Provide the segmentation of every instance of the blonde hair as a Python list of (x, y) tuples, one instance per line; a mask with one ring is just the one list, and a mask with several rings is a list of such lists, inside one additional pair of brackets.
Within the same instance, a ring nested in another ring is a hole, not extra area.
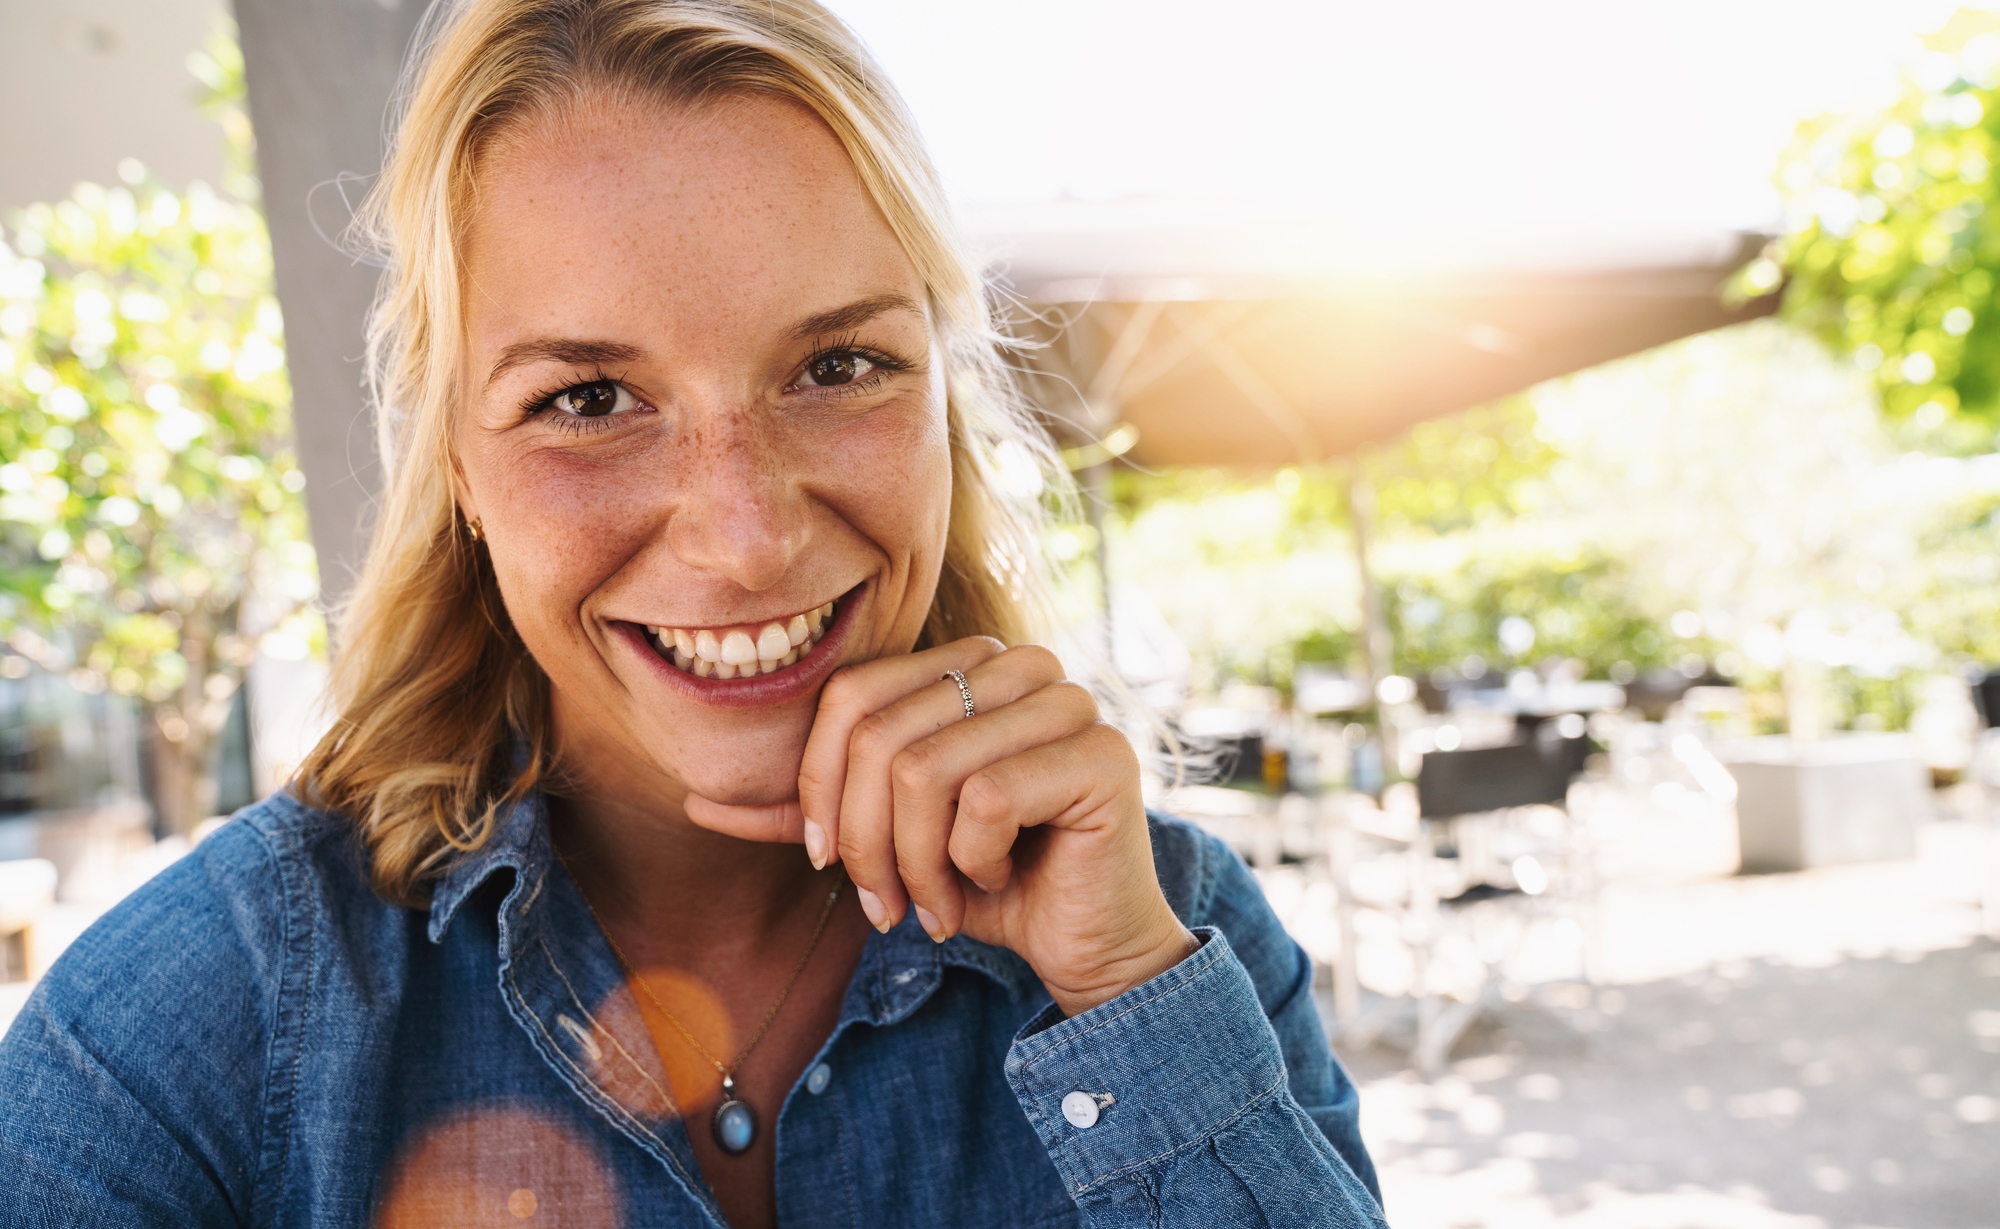
[(485, 844), (501, 808), (558, 778), (549, 725), (548, 682), (508, 620), (487, 555), (462, 525), (452, 490), (451, 423), (459, 391), (463, 243), (481, 157), (496, 138), (527, 119), (598, 97), (693, 105), (743, 93), (784, 98), (809, 108), (833, 131), (924, 282), (945, 361), (953, 494), (945, 558), (921, 645), (982, 633), (1015, 644), (1045, 629), (1038, 502), (1007, 498), (996, 480), (1001, 459), (1057, 475), (1047, 439), (1014, 389), (980, 272), (958, 243), (939, 181), (902, 102), (852, 33), (812, 0), (462, 0), (434, 12), (402, 96), (404, 117), (383, 174), (357, 220), (357, 233), (382, 256), (387, 268), (369, 331), (369, 362), (386, 484), (372, 542), (351, 600), (338, 623), (330, 731), (302, 763), (293, 789), (310, 804), (351, 816), (370, 851), (375, 888), (390, 900), (419, 904), (453, 855)]

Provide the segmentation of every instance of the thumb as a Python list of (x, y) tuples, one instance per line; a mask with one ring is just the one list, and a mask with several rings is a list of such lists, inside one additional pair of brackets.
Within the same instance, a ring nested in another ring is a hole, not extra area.
[(776, 843), (804, 843), (803, 814), (797, 800), (765, 805), (744, 806), (720, 803), (690, 792), (685, 799), (684, 806), (688, 818), (699, 827), (743, 840)]

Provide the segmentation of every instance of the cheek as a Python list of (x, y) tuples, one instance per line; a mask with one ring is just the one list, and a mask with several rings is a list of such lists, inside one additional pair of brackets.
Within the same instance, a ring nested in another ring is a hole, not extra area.
[(626, 489), (632, 467), (600, 464), (554, 450), (527, 448), (467, 459), (466, 472), (486, 524), (491, 558), (510, 617), (538, 656), (551, 637), (564, 640), (581, 639), (581, 625), (575, 615), (587, 597), (636, 551), (647, 530), (640, 518), (631, 515), (632, 492)]
[(851, 525), (893, 555), (912, 554), (924, 561), (940, 558), (948, 523), (952, 484), (949, 437), (941, 399), (920, 400), (896, 415), (877, 415), (841, 434), (826, 455), (832, 463), (827, 469), (839, 489), (838, 510)]

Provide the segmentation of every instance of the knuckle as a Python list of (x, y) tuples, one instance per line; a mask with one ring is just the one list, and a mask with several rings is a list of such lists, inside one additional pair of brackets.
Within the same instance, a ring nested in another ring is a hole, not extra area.
[(960, 788), (959, 815), (976, 822), (986, 822), (1008, 814), (1012, 808), (1014, 792), (1010, 784), (1003, 780), (1002, 775), (989, 769), (978, 772), (969, 777)]
[(851, 869), (871, 874), (880, 863), (878, 858), (879, 842), (868, 838), (861, 825), (843, 823), (834, 840), (843, 860)]
[(904, 748), (896, 754), (891, 764), (891, 777), (899, 792), (912, 794), (926, 792), (935, 785), (945, 768), (944, 756), (936, 744), (925, 739)]
[(1138, 768), (1138, 758), (1131, 742), (1121, 730), (1107, 722), (1098, 719), (1082, 733), (1086, 748), (1095, 755), (1101, 755), (1114, 760), (1122, 767)]
[(862, 719), (856, 726), (849, 740), (850, 752), (854, 757), (871, 761), (879, 760), (894, 753), (894, 731), (890, 721), (884, 715), (877, 713)]
[(844, 666), (832, 673), (822, 687), (820, 706), (823, 710), (837, 713), (844, 712), (856, 712), (865, 710), (864, 688), (852, 666)]
[(924, 892), (930, 889), (938, 878), (935, 868), (908, 855), (899, 850), (895, 859), (897, 871), (905, 886), (916, 892)]
[(954, 866), (983, 887), (991, 883), (1006, 858), (1006, 851), (994, 849), (990, 838), (980, 839), (970, 835), (955, 835), (949, 850)]
[(1085, 722), (1096, 723), (1100, 715), (1096, 698), (1085, 685), (1066, 679), (1061, 679), (1047, 685), (1044, 689), (1060, 707), (1062, 711), (1076, 714)]
[(1065, 675), (1060, 659), (1047, 647), (1037, 644), (1023, 644), (1008, 650), (1008, 655), (1027, 673), (1033, 677), (1052, 680), (1064, 679)]
[(802, 795), (816, 795), (831, 792), (836, 777), (830, 768), (808, 761), (801, 764), (798, 777), (799, 788)]

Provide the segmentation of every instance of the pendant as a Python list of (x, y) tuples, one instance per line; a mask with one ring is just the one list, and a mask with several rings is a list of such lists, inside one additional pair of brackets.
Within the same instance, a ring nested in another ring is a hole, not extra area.
[(757, 1125), (754, 1113), (749, 1105), (736, 1097), (733, 1077), (725, 1075), (722, 1085), (724, 1099), (715, 1110), (712, 1121), (712, 1129), (717, 1144), (726, 1154), (739, 1155), (747, 1151), (753, 1144), (756, 1136)]

